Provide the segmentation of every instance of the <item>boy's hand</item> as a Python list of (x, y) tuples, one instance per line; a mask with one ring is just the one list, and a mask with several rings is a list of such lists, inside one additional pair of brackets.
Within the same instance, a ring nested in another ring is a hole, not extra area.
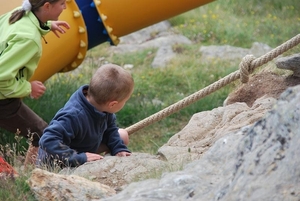
[(94, 161), (98, 160), (103, 159), (103, 156), (102, 156), (98, 154), (86, 152), (85, 155), (86, 153), (87, 158), (87, 162)]
[(65, 32), (66, 31), (62, 28), (60, 27), (63, 27), (67, 29), (71, 28), (70, 27), (70, 26), (67, 22), (63, 21), (52, 21), (51, 24), (51, 30), (59, 39), (60, 37), (58, 33), (59, 32), (60, 34), (64, 34)]
[(128, 152), (120, 152), (115, 155), (121, 157), (129, 156), (132, 154)]

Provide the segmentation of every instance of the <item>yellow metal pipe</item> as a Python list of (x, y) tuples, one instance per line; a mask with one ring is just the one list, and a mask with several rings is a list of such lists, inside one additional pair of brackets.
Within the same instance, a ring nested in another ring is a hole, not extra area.
[(208, 3), (215, 0), (147, 0), (93, 0), (96, 6), (99, 14), (114, 44), (117, 45), (119, 42), (119, 37), (129, 34), (146, 27), (175, 16)]

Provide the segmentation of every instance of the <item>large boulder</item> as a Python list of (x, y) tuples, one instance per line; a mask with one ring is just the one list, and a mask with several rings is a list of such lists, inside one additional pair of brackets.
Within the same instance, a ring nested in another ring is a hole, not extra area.
[(161, 179), (154, 179), (130, 184), (127, 188), (115, 196), (105, 199), (107, 201), (130, 200), (135, 201), (174, 200), (178, 201), (185, 200), (205, 201), (210, 200), (263, 200), (268, 201), (281, 200), (298, 201), (300, 196), (300, 168), (299, 148), (300, 138), (300, 86), (287, 89), (273, 108), (263, 118), (252, 125), (244, 127), (238, 131), (228, 133), (223, 137), (216, 141), (213, 146), (204, 153), (201, 158), (185, 165), (182, 171), (178, 171), (164, 174)]

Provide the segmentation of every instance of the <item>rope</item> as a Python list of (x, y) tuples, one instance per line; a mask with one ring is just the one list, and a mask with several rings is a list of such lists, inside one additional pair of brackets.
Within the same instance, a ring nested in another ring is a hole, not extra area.
[(246, 55), (242, 60), (239, 66), (239, 70), (236, 71), (228, 75), (223, 78), (185, 98), (150, 116), (131, 126), (126, 128), (129, 135), (145, 127), (166, 117), (172, 114), (193, 103), (219, 89), (236, 80), (240, 78), (242, 83), (247, 83), (249, 79), (249, 75), (258, 67), (267, 63), (283, 53), (288, 50), (292, 48), (300, 43), (300, 34), (299, 34), (287, 41), (281, 45), (262, 56), (256, 59), (253, 55)]

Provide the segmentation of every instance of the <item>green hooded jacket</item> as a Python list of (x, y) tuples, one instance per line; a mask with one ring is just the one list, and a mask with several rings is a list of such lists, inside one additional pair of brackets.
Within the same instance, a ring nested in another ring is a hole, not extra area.
[(30, 95), (31, 91), (31, 85), (29, 80), (37, 67), (42, 54), (42, 48), (41, 37), (47, 34), (51, 29), (45, 30), (40, 27), (39, 21), (32, 12), (28, 12), (18, 21), (10, 25), (9, 22), (9, 18), (13, 11), (0, 16), (0, 88), (0, 99), (15, 98), (21, 98)]

